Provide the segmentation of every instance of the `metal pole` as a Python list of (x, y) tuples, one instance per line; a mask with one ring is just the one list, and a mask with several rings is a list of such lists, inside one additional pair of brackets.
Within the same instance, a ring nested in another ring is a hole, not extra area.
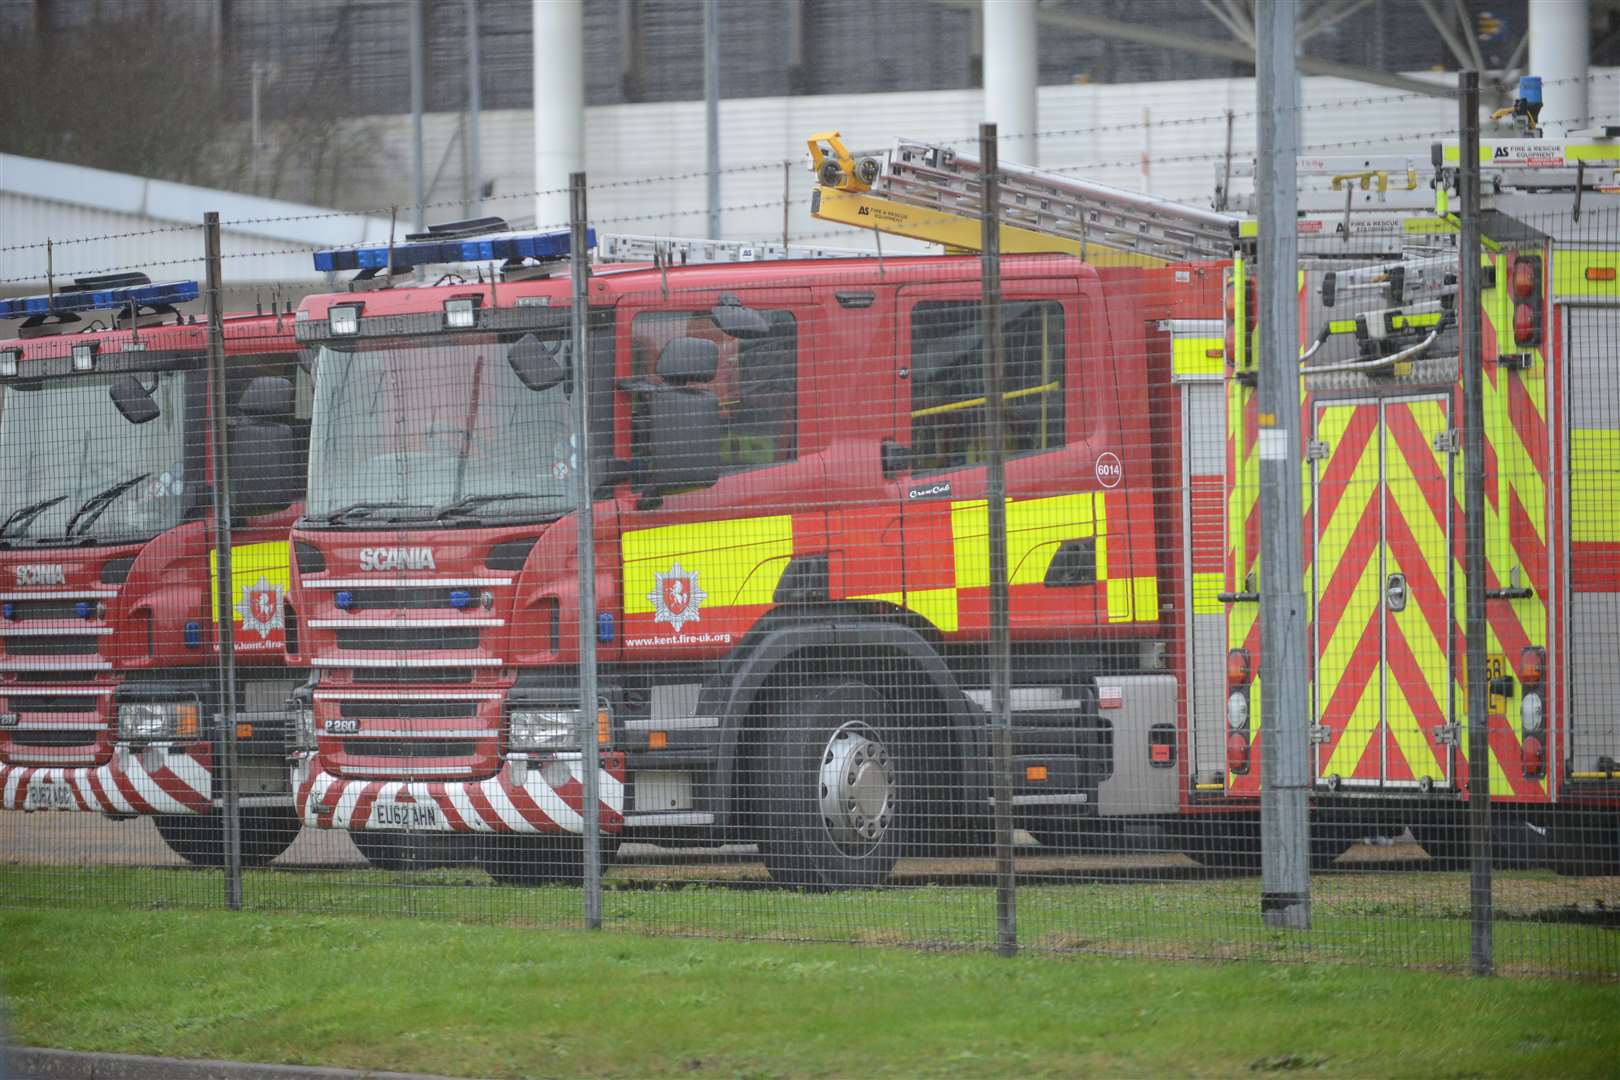
[(481, 215), (483, 191), (480, 144), (481, 90), (481, 49), (479, 13), (479, 0), (465, 0), (467, 32), (468, 92), (468, 133), (467, 137), (468, 171), (471, 180), (468, 212), (469, 218)]
[(414, 219), (415, 231), (420, 232), (425, 229), (426, 188), (423, 129), (425, 104), (425, 83), (424, 0), (412, 0), (409, 12), (409, 55), (412, 120), (412, 157), (415, 211)]
[(1490, 820), (1486, 597), (1485, 514), (1482, 327), (1478, 72), (1466, 71), (1459, 73), (1459, 121), (1460, 133), (1458, 190), (1461, 214), (1459, 296), (1459, 325), (1464, 399), (1465, 595), (1469, 799), (1471, 966), (1477, 976), (1493, 973), (1492, 882)]
[(575, 430), (579, 615), (578, 619), (580, 730), (583, 775), (584, 919), (587, 930), (601, 928), (601, 856), (599, 798), (598, 698), (596, 660), (597, 630), (592, 462), (590, 434), (590, 400), (591, 374), (587, 341), (589, 268), (587, 244), (586, 174), (577, 172), (570, 175), (570, 259), (572, 288), (571, 333), (573, 365), (573, 397)]
[(719, 75), (717, 0), (703, 0), (703, 37), (707, 190), (708, 238), (720, 239), (720, 231)]
[(988, 446), (986, 474), (990, 632), (989, 655), (992, 709), (991, 719), (996, 878), (997, 951), (1006, 956), (1016, 953), (1016, 887), (1013, 851), (1010, 702), (1010, 658), (1004, 456), (1004, 363), (1001, 321), (997, 126), (993, 123), (980, 124), (981, 195), (981, 276), (983, 296), (983, 378), (986, 404), (985, 427)]
[(210, 415), (209, 424), (213, 463), (212, 487), (214, 508), (216, 567), (214, 597), (219, 617), (217, 621), (219, 699), (216, 712), (224, 759), (214, 773), (223, 797), (223, 833), (226, 861), (226, 903), (230, 910), (242, 909), (240, 808), (238, 786), (238, 751), (236, 727), (236, 676), (234, 650), (235, 609), (232, 564), (232, 537), (225, 359), (224, 350), (219, 213), (211, 211), (204, 214)]
[(1296, 176), (1298, 84), (1295, 66), (1295, 0), (1262, 0), (1257, 11), (1257, 72), (1259, 235), (1259, 315), (1260, 353), (1258, 401), (1261, 545), (1260, 566), (1262, 777), (1261, 807), (1262, 915), (1267, 926), (1305, 930), (1310, 925), (1308, 728), (1310, 721), (1305, 678), (1307, 667), (1302, 525), (1299, 345), (1297, 294)]

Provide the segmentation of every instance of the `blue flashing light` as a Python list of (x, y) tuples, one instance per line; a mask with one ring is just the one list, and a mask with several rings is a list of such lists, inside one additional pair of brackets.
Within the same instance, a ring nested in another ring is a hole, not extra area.
[[(395, 272), (426, 264), (563, 259), (569, 256), (570, 236), (568, 229), (550, 232), (505, 232), (473, 237), (407, 241), (393, 245), (391, 255), (389, 245), (317, 250), (313, 256), (315, 269), (324, 272), (355, 270), (387, 270), (391, 260)], [(587, 248), (595, 245), (594, 229), (586, 232)]]
[(1519, 78), (1518, 98), (1528, 104), (1541, 104), (1543, 100), (1542, 91), (1542, 77), (1526, 75)]
[(5, 602), (0, 608), (0, 617), (7, 621), (12, 621), (15, 617), (15, 605), (10, 602)]
[(606, 611), (598, 613), (597, 624), (597, 636), (600, 643), (607, 644), (613, 641), (615, 633), (614, 619), (611, 613)]
[(354, 602), (354, 596), (353, 592), (346, 590), (342, 590), (335, 593), (334, 598), (334, 604), (339, 610), (348, 611), (352, 606)]
[(462, 609), (470, 607), (473, 603), (473, 596), (471, 592), (466, 590), (456, 589), (449, 592), (449, 606), (456, 609)]
[(199, 284), (194, 281), (177, 281), (121, 287), (68, 289), (51, 294), (0, 299), (0, 318), (14, 319), (68, 312), (125, 308), (132, 302), (139, 307), (152, 307), (196, 301), (200, 294)]
[(201, 643), (201, 625), (197, 620), (187, 621), (184, 627), (184, 641), (187, 648), (198, 648)]
[(75, 603), (74, 608), (75, 616), (81, 619), (90, 619), (94, 611), (94, 607), (89, 601), (81, 600)]

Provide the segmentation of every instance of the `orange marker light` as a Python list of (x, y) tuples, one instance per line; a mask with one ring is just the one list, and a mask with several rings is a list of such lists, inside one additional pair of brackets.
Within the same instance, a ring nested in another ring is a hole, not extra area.
[(1037, 782), (1046, 781), (1048, 778), (1048, 770), (1046, 766), (1042, 765), (1032, 765), (1026, 767), (1026, 781)]
[(1599, 282), (1611, 282), (1616, 280), (1617, 276), (1616, 267), (1588, 267), (1584, 274), (1586, 281)]

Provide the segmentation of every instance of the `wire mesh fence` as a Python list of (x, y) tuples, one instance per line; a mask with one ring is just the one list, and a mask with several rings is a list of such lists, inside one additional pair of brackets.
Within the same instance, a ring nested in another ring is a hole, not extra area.
[[(817, 175), (816, 224), (881, 237), (872, 256), (609, 234), (628, 222), (575, 214), (591, 241), (476, 226), (329, 254), (324, 269), (356, 280), (268, 312), (179, 315), (200, 291), (92, 281), (77, 322), (63, 289), (0, 352), (4, 594), (0, 734), (6, 903), (357, 911), (716, 936), (1462, 966), (1470, 959), (1469, 680), (1487, 680), (1495, 962), (1501, 971), (1620, 974), (1620, 725), (1612, 702), (1620, 650), (1620, 394), (1613, 372), (1620, 214), (1595, 175), (1541, 161), (1509, 174), (1482, 217), (1483, 454), (1466, 453), (1457, 216), (1435, 210), (1430, 162), (1372, 165), (1348, 204), (1332, 162), (1303, 179), (1298, 282), (1256, 282), (1239, 169), (1226, 216), (1004, 167), (998, 256), (881, 254), (884, 236), (981, 248), (983, 179), (971, 149), (921, 146), (882, 160), (839, 159)], [(1260, 807), (1266, 725), (1302, 727), (1310, 765), (1310, 929), (1268, 926)], [(1307, 628), (1305, 698), (1280, 717), (1263, 717), (1258, 554), (1265, 529), (1299, 528)], [(1253, 325), (1262, 288), (1298, 290), (1300, 445), (1269, 441), (1256, 391), (1284, 365), (1259, 353)], [(1485, 480), (1487, 671), (1467, 670), (1464, 479)], [(1258, 465), (1273, 451), (1298, 460), (1302, 521), (1261, 521)]]

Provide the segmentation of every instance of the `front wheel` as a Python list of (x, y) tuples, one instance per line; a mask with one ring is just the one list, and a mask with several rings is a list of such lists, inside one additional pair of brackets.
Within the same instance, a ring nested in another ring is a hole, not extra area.
[[(188, 863), (206, 867), (223, 867), (226, 862), (223, 813), (217, 812), (206, 815), (159, 815), (154, 819), (157, 829), (168, 847)], [(297, 837), (302, 823), (290, 807), (244, 810), (240, 814), (241, 841), (241, 864), (245, 867), (260, 867), (269, 863), (287, 849)]]
[(780, 884), (815, 890), (873, 886), (886, 883), (899, 856), (905, 820), (901, 794), (906, 749), (901, 734), (888, 726), (895, 709), (883, 694), (864, 682), (849, 680), (809, 685), (788, 699), (785, 714), (763, 733), (765, 755), (758, 813), (763, 826), (761, 843), (769, 876)]

